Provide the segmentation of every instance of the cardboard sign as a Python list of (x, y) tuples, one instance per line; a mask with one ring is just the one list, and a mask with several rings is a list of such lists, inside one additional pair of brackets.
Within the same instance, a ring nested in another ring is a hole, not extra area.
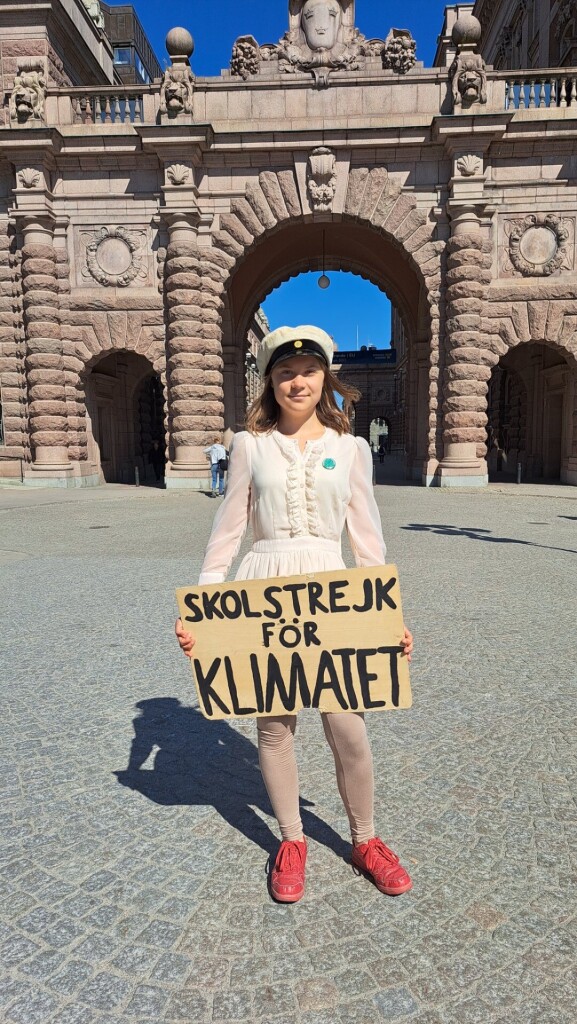
[(178, 609), (185, 629), (197, 639), (191, 662), (202, 713), (210, 719), (292, 714), (307, 706), (330, 712), (388, 710), (412, 706), (407, 658), (402, 656), (403, 619), (397, 570), (393, 565), (375, 567), (184, 588), (177, 590)]

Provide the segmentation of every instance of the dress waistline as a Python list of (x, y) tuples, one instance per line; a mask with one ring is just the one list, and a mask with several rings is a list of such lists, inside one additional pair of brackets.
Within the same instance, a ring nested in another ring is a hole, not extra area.
[(341, 555), (341, 547), (340, 542), (325, 538), (308, 535), (302, 535), (289, 538), (262, 540), (256, 541), (252, 546), (253, 553), (268, 553), (294, 551), (307, 549), (329, 551)]

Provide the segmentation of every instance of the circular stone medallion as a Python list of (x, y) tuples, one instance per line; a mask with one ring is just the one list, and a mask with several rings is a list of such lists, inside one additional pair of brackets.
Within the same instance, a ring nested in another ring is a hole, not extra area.
[(100, 268), (105, 274), (113, 276), (125, 274), (130, 268), (132, 263), (132, 254), (130, 249), (126, 242), (120, 238), (109, 236), (101, 241), (98, 246), (96, 252), (96, 259)]
[(543, 226), (534, 226), (527, 229), (523, 234), (519, 243), (519, 249), (522, 256), (528, 262), (534, 265), (538, 266), (546, 263), (556, 255), (558, 244), (556, 235), (550, 228)]

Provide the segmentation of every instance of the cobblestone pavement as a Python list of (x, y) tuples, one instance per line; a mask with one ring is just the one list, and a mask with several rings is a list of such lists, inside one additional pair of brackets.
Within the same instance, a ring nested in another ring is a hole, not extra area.
[[(297, 737), (306, 830), (311, 840), (306, 896), (294, 907), (276, 906), (267, 895), (264, 872), (276, 829), (258, 771), (254, 724), (205, 723), (195, 708), (189, 669), (172, 636), (175, 586), (194, 583), (216, 502), (201, 494), (148, 491), (71, 499), (48, 491), (4, 496), (0, 514), (0, 646), (4, 686), (1, 828), (0, 1020), (9, 1024), (144, 1024), (229, 1021), (287, 1024), (378, 1024), (383, 1021), (441, 1024), (571, 1024), (576, 1020), (576, 910), (575, 616), (577, 505), (574, 488), (521, 498), (518, 492), (474, 494), (393, 486), (377, 488), (391, 559), (401, 567), (406, 619), (415, 632), (414, 710), (368, 717), (376, 764), (378, 827), (415, 876), (415, 890), (394, 900), (381, 895), (348, 865), (347, 827), (317, 714), (301, 713)], [(129, 787), (127, 768), (136, 717), (144, 767)]]

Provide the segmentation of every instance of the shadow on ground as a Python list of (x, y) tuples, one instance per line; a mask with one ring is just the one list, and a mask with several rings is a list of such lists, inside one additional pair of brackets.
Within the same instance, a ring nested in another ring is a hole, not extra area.
[[(430, 532), (438, 535), (465, 538), (492, 543), (519, 545), (577, 554), (577, 550), (541, 544), (525, 540), (498, 536), (493, 536), (491, 531), (480, 528), (469, 528), (443, 524), (421, 524), (411, 523), (400, 528), (404, 530), (415, 532)], [(537, 526), (546, 524), (533, 524)]]
[[(167, 806), (182, 805), (212, 806), (234, 828), (271, 855), (278, 847), (280, 841), (256, 812), (255, 807), (271, 817), (273, 813), (260, 772), (257, 747), (225, 721), (207, 721), (198, 709), (184, 705), (176, 698), (160, 697), (140, 701), (136, 705), (141, 714), (133, 720), (134, 734), (127, 769), (114, 773), (120, 784), (139, 792), (155, 803)], [(326, 846), (342, 858), (350, 859), (350, 846), (333, 829), (309, 809), (315, 804), (301, 797), (301, 813), (305, 833), (315, 841)], [(154, 751), (154, 762), (151, 770), (142, 767)]]

